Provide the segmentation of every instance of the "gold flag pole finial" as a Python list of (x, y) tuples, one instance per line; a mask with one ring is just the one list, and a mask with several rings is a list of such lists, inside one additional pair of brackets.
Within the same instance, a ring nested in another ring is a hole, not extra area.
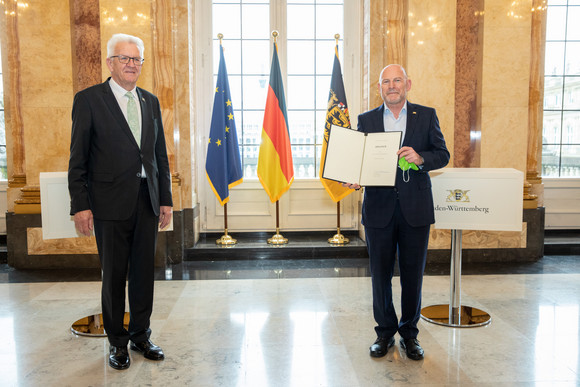
[(277, 43), (277, 39), (278, 35), (279, 34), (277, 30), (273, 30), (271, 34), (272, 34), (272, 36), (274, 39), (274, 43)]
[(218, 40), (219, 38), (220, 45), (222, 45), (222, 40), (224, 36), (222, 33), (218, 33), (217, 36)]
[(338, 46), (338, 41), (340, 38), (340, 33), (339, 35), (338, 33), (334, 35), (335, 41)]

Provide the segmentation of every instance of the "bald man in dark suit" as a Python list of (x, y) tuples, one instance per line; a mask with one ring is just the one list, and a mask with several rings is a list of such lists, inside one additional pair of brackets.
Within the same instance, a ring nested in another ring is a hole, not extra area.
[[(72, 111), (72, 128), (68, 176), (71, 208), (77, 230), (83, 235), (95, 234), (102, 270), (102, 307), (104, 327), (110, 344), (109, 365), (116, 369), (125, 369), (131, 366), (127, 346), (131, 340), (131, 349), (152, 360), (162, 360), (164, 356), (162, 349), (151, 342), (150, 316), (152, 312), (154, 285), (154, 258), (158, 227), (164, 228), (170, 223), (172, 212), (171, 178), (159, 102), (155, 95), (135, 86), (142, 70), (144, 46), (142, 40), (131, 35), (115, 34), (108, 43), (108, 56), (106, 62), (112, 76), (104, 82), (76, 93)], [(128, 278), (130, 320), (128, 330), (123, 327), (125, 308), (125, 287)]]
[[(375, 329), (378, 338), (370, 348), (370, 356), (383, 357), (395, 343), (394, 334), (399, 333), (401, 347), (410, 359), (421, 360), (425, 354), (417, 339), (418, 333), (417, 323), (420, 317), (422, 281), (426, 260), (430, 226), (435, 221), (431, 183), (428, 171), (445, 167), (450, 158), (435, 110), (431, 108), (407, 102), (407, 93), (411, 88), (411, 82), (402, 66), (396, 64), (385, 67), (381, 72), (378, 87), (384, 103), (379, 107), (358, 116), (358, 130), (364, 132), (402, 131), (402, 146), (398, 151), (398, 157), (416, 165), (418, 169), (397, 170), (395, 186), (383, 186), (365, 187), (362, 216), (370, 262), (373, 296), (373, 312), (377, 325)], [(392, 298), (392, 279), (396, 257), (398, 257), (401, 288), (401, 319), (397, 319)], [(344, 184), (351, 188), (360, 189), (358, 184)]]

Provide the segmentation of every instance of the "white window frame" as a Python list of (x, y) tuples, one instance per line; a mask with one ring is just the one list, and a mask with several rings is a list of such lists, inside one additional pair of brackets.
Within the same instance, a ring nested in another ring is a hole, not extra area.
[[(200, 210), (200, 232), (223, 232), (224, 222), (223, 217), (224, 211), (208, 184), (205, 171), (205, 163), (208, 136), (212, 110), (214, 85), (213, 68), (212, 4), (212, 0), (202, 0), (195, 3), (195, 71), (194, 85), (195, 93), (195, 136), (194, 171)], [(313, 179), (295, 179), (289, 191), (280, 198), (279, 224), (281, 230), (295, 231), (304, 230), (331, 230), (336, 228), (336, 205), (330, 198), (317, 177)], [(361, 112), (363, 83), (362, 70), (362, 6), (359, 2), (345, 1), (344, 38), (344, 55), (340, 58), (352, 127), (356, 128), (358, 116)], [(259, 181), (245, 179), (243, 183), (230, 190), (230, 201), (228, 205), (228, 231), (268, 231), (275, 230), (275, 204), (270, 202)], [(286, 15), (285, 10), (286, 0), (270, 0), (270, 16), (271, 30), (279, 30), (278, 45), (280, 65), (285, 87), (287, 88), (286, 43)], [(341, 230), (358, 230), (360, 221), (358, 212), (360, 195), (357, 191), (341, 201)]]

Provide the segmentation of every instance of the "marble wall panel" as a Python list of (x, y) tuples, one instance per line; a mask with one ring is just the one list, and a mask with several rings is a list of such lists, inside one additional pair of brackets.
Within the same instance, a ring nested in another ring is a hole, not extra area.
[(481, 146), (482, 152), (481, 159), (482, 167), (491, 168), (515, 168), (525, 172), (526, 168), (527, 146), (528, 116), (528, 110), (527, 105), (524, 107), (482, 107), (482, 135)]
[(73, 99), (69, 5), (69, 1), (49, 2), (39, 0), (27, 1), (28, 7), (22, 7), (18, 17), (18, 29), (20, 50), (19, 67), (21, 78), (21, 105), (25, 155), (26, 184), (31, 188), (38, 184), (39, 172), (59, 168), (67, 162), (70, 137), (70, 108)]
[[(152, 44), (151, 15), (151, 0), (100, 0), (101, 23), (102, 57), (104, 61), (107, 56), (107, 42), (113, 34), (120, 33), (124, 33), (137, 36), (143, 40), (145, 47), (144, 55), (145, 61), (138, 84), (138, 86), (152, 92), (153, 90), (153, 75), (152, 56), (153, 48)], [(103, 65), (103, 81), (111, 75), (106, 65)]]
[(412, 88), (409, 94), (410, 101), (436, 108), (442, 130), (451, 153), (453, 148), (455, 85), (456, 21), (455, 0), (443, 0), (436, 2), (428, 2), (417, 0), (409, 0), (408, 61), (407, 69), (409, 77), (412, 81)]
[(69, 155), (71, 126), (70, 106), (56, 108), (52, 107), (27, 107), (23, 108), (23, 122), (25, 129), (24, 137), (26, 146), (25, 151), (26, 160), (28, 168), (27, 179), (27, 184), (33, 186), (39, 185), (39, 172), (46, 172), (67, 171)]
[(531, 38), (531, 0), (516, 2), (506, 2), (502, 0), (486, 0), (485, 8), (484, 52), (482, 74), (481, 120), (482, 124), (481, 155), (481, 167), (510, 167), (526, 171), (530, 66)]

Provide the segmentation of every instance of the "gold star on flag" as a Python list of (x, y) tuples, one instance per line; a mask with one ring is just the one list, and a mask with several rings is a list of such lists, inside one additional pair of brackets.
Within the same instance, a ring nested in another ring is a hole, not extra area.
[(217, 140), (216, 144), (217, 144), (218, 147), (221, 146), (221, 140)]
[(233, 115), (231, 112), (228, 116), (229, 121), (230, 120), (233, 120)]
[(211, 144), (211, 138), (209, 138), (208, 141), (209, 144)]
[(216, 94), (218, 91), (218, 87), (216, 87), (215, 90)]
[(229, 133), (229, 129), (231, 129), (227, 126), (226, 125), (225, 130), (228, 134)]
[(226, 101), (226, 105), (229, 106), (231, 106), (231, 100), (227, 100), (229, 101)]

